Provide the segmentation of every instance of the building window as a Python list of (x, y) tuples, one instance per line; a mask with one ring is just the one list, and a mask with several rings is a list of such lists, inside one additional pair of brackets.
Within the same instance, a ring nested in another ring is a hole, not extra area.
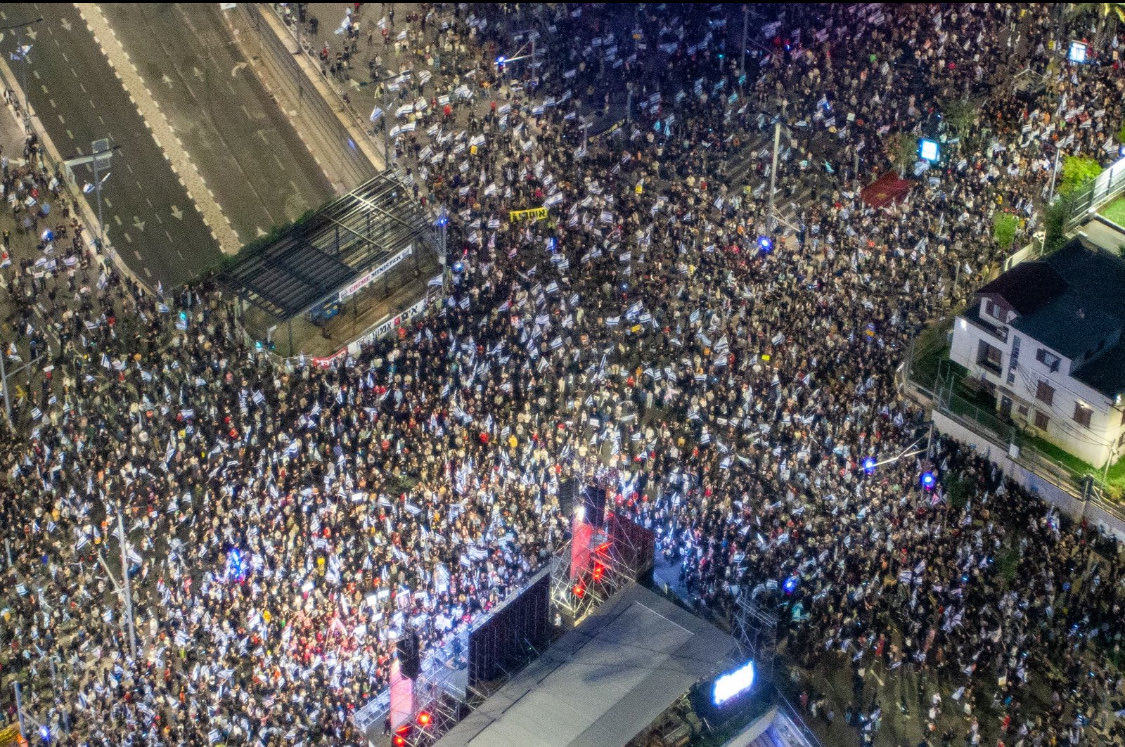
[(1055, 389), (1043, 381), (1039, 381), (1037, 387), (1036, 398), (1050, 407), (1053, 403), (1053, 396), (1055, 392)]
[(1080, 403), (1076, 403), (1073, 418), (1076, 422), (1085, 427), (1088, 428), (1090, 427), (1092, 412), (1091, 408)]
[(1048, 429), (1049, 419), (1045, 414), (1037, 410), (1036, 410), (1034, 419), (1035, 427), (1041, 430), (1045, 431)]
[(983, 341), (979, 341), (977, 363), (980, 366), (998, 375), (1001, 373), (1002, 357), (1002, 351), (998, 348), (994, 347)]
[(1050, 371), (1055, 372), (1059, 370), (1061, 359), (1045, 349), (1041, 348), (1037, 352), (1036, 359), (1047, 367)]
[(994, 318), (998, 318), (996, 312), (996, 307), (993, 301), (987, 299), (984, 306), (986, 315), (990, 316)]

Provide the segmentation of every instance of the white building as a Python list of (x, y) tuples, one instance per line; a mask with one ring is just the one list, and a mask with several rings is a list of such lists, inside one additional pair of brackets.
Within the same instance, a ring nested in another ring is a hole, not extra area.
[(1019, 264), (978, 290), (977, 303), (955, 320), (950, 359), (968, 368), (970, 375), (995, 397), (998, 412), (1093, 466), (1101, 467), (1125, 453), (1125, 260), (1087, 245), (1076, 239), (1046, 259)]

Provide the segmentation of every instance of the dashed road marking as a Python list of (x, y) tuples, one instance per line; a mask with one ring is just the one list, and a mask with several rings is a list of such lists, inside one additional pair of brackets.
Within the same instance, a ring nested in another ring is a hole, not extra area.
[(118, 215), (114, 215), (114, 219), (116, 223), (119, 227), (123, 225), (123, 221), (121, 219)]
[[(188, 159), (178, 162), (171, 160), (172, 141), (180, 143), (166, 116), (151, 95), (143, 102), (144, 110), (137, 106), (139, 113), (176, 176), (198, 208), (215, 241), (223, 251), (229, 253), (237, 250), (242, 243), (193, 162)], [(77, 10), (94, 36), (115, 74), (127, 91), (145, 89), (144, 81), (128, 56), (98, 5), (78, 4)], [(203, 82), (206, 78), (205, 72), (194, 66), (191, 73)], [(130, 99), (136, 107), (136, 96), (130, 93)], [(191, 183), (190, 189), (185, 183), (185, 175)], [(129, 66), (118, 63), (123, 59)]]

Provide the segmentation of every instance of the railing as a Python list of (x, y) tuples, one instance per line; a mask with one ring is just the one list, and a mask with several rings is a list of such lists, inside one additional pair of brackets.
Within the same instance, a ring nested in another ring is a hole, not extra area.
[(954, 392), (957, 380), (951, 375), (939, 375), (934, 382), (920, 382), (912, 378), (914, 354), (903, 365), (904, 383), (928, 397), (934, 411), (941, 413), (1005, 451), (1012, 443), (1019, 448), (1018, 457), (1013, 460), (1033, 474), (1055, 485), (1086, 505), (1093, 505), (1125, 523), (1125, 507), (1107, 499), (1096, 475), (1087, 475), (1045, 453), (1015, 424), (1001, 418), (992, 407), (983, 407)]
[(1071, 193), (1072, 206), (1065, 224), (1065, 233), (1069, 234), (1079, 228), (1097, 208), (1125, 192), (1125, 158), (1122, 158), (1106, 169), (1089, 184)]
[(796, 729), (800, 738), (810, 747), (818, 747), (822, 744), (820, 740), (813, 731), (805, 722), (801, 714), (788, 698), (779, 690), (777, 692), (779, 709)]

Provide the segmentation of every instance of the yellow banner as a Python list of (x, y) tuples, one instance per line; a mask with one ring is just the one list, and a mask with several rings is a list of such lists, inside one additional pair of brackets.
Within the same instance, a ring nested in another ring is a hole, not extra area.
[(533, 220), (538, 220), (545, 219), (548, 215), (548, 210), (544, 207), (522, 210), (514, 210), (509, 212), (509, 221), (514, 222), (526, 219)]

